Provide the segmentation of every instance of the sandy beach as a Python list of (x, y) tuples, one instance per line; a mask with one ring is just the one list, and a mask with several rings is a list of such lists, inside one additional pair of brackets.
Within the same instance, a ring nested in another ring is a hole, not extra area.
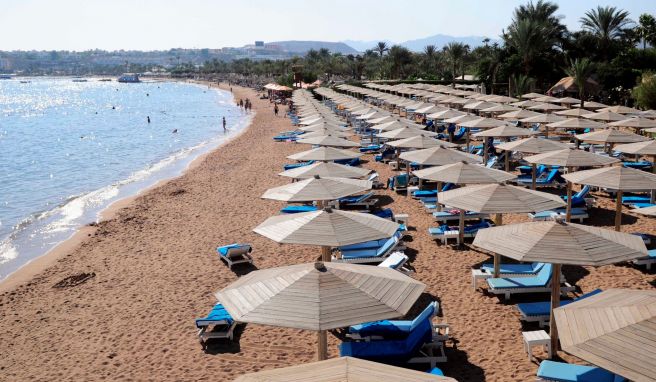
[[(255, 267), (238, 267), (232, 272), (216, 257), (215, 246), (239, 241), (251, 243), (256, 268), (265, 268), (312, 261), (319, 256), (319, 248), (277, 244), (252, 232), (253, 227), (277, 212), (284, 204), (258, 198), (266, 189), (289, 181), (278, 176), (287, 155), (307, 149), (306, 145), (273, 142), (273, 135), (292, 128), (288, 118), (274, 117), (272, 105), (253, 91), (233, 86), (235, 98), (250, 98), (255, 115), (248, 130), (203, 158), (182, 176), (155, 187), (116, 209), (105, 221), (86, 229), (52, 256), (33, 265), (28, 276), (3, 285), (0, 300), (0, 379), (9, 381), (84, 380), (178, 381), (183, 380), (229, 381), (244, 373), (314, 361), (317, 335), (309, 332), (250, 324), (238, 330), (234, 344), (217, 344), (204, 353), (197, 340), (194, 319), (205, 315), (216, 301), (213, 294)], [(431, 297), (439, 301), (443, 311), (441, 320), (450, 324), (454, 343), (447, 348), (448, 363), (438, 365), (447, 375), (462, 381), (534, 381), (537, 364), (528, 360), (522, 344), (522, 328), (515, 305), (519, 301), (548, 300), (548, 295), (518, 297), (506, 302), (471, 288), (471, 268), (491, 258), (475, 250), (457, 250), (435, 243), (427, 234), (428, 227), (437, 225), (417, 201), (387, 190), (378, 190), (395, 213), (409, 213), (410, 225), (407, 241), (413, 276), (429, 287), (411, 314), (422, 308)], [(656, 284), (656, 272), (625, 265), (596, 268), (563, 267), (567, 280), (585, 292), (598, 288), (619, 287), (637, 289), (653, 288)], [(590, 224), (612, 228), (614, 204), (607, 197), (599, 196), (598, 207), (592, 210)], [(654, 219), (625, 214), (623, 231), (656, 234)], [(382, 180), (393, 174), (389, 167), (365, 155), (365, 167), (378, 171)], [(339, 340), (329, 336), (329, 356), (336, 357)], [(507, 223), (529, 220), (524, 214), (504, 217)], [(576, 359), (561, 352), (563, 359), (574, 363)]]

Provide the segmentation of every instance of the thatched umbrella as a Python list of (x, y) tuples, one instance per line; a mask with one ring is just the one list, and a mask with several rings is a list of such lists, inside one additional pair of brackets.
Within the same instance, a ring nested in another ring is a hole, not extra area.
[(309, 138), (297, 139), (297, 143), (301, 143), (308, 144), (331, 147), (359, 147), (358, 143), (336, 136), (330, 135), (317, 136)]
[(452, 118), (460, 116), (466, 115), (466, 113), (456, 110), (452, 109), (448, 109), (443, 111), (434, 113), (427, 115), (427, 118), (432, 119), (436, 119), (440, 120)]
[[(623, 153), (639, 155), (648, 155), (652, 157), (652, 163), (656, 162), (656, 140), (647, 140), (649, 141), (638, 142), (634, 143), (622, 144), (615, 146), (613, 150)], [(652, 165), (652, 171), (656, 173), (656, 165)]]
[(634, 143), (649, 140), (649, 138), (636, 134), (620, 130), (608, 129), (603, 130), (599, 130), (588, 133), (575, 135), (574, 137), (577, 141), (594, 142), (602, 143), (608, 147), (608, 151), (611, 151), (613, 145), (617, 143)]
[(565, 107), (558, 105), (550, 103), (539, 103), (539, 104), (532, 106), (528, 107), (529, 110), (540, 110), (546, 112), (554, 111), (558, 110), (562, 110), (566, 109)]
[(233, 382), (286, 382), (301, 381), (324, 382), (378, 382), (383, 381), (408, 382), (458, 382), (452, 378), (434, 375), (425, 372), (378, 363), (362, 359), (349, 357), (341, 357), (327, 360), (282, 368), (251, 373), (240, 376)]
[(522, 99), (533, 99), (542, 97), (545, 95), (538, 93), (533, 92), (525, 94), (524, 94), (519, 97)]
[[(561, 265), (601, 266), (630, 260), (648, 255), (647, 250), (641, 238), (635, 235), (617, 232), (601, 228), (571, 223), (552, 221), (532, 222), (490, 228), (479, 231), (473, 243), (476, 247), (520, 261), (534, 261), (545, 262), (553, 264), (551, 283), (552, 288), (551, 297), (551, 307), (555, 309), (559, 306), (560, 298), (560, 281)], [(558, 342), (558, 335), (553, 318), (554, 313), (552, 308), (551, 313), (551, 344), (552, 354), (556, 354)]]
[(469, 151), (470, 141), (470, 129), (474, 128), (487, 129), (508, 125), (508, 122), (503, 121), (493, 118), (481, 118), (462, 122), (459, 122), (459, 125), (466, 128), (466, 150)]
[(617, 105), (615, 106), (611, 106), (600, 109), (599, 111), (603, 112), (607, 112), (605, 111), (621, 114), (638, 114), (642, 111), (637, 109), (628, 107), (621, 105)]
[[(534, 169), (537, 164), (566, 167), (568, 171), (575, 167), (590, 167), (605, 166), (620, 162), (615, 158), (600, 155), (581, 150), (564, 149), (562, 150), (552, 151), (523, 158), (532, 165)], [(571, 219), (572, 182), (567, 181), (567, 201), (566, 220), (568, 223)], [(535, 171), (533, 174), (533, 188), (535, 188)]]
[(457, 147), (458, 145), (436, 139), (431, 137), (427, 135), (421, 134), (402, 139), (391, 141), (386, 142), (386, 145), (398, 148), (415, 149), (422, 149), (440, 146)]
[(638, 117), (633, 117), (635, 118), (630, 118), (609, 123), (610, 126), (619, 127), (629, 127), (633, 128), (637, 131), (643, 129), (651, 129), (656, 128), (656, 121), (651, 119)]
[(523, 109), (520, 109), (520, 110), (508, 112), (503, 114), (498, 115), (497, 118), (500, 118), (508, 120), (515, 120), (515, 121), (539, 115), (541, 115), (541, 113)]
[(363, 265), (317, 262), (254, 271), (240, 278), (227, 287), (216, 293), (217, 298), (236, 321), (241, 322), (318, 331), (318, 360), (327, 359), (327, 338), (326, 331), (365, 322), (395, 318), (405, 315), (425, 289), (425, 285), (393, 269)]
[(555, 129), (560, 128), (585, 129), (595, 129), (608, 128), (608, 125), (588, 119), (580, 118), (567, 118), (564, 120), (547, 124), (546, 127)]
[(334, 200), (372, 189), (372, 182), (367, 180), (343, 178), (321, 177), (315, 174), (313, 177), (281, 186), (268, 189), (261, 197), (265, 199), (279, 200), (292, 203), (295, 202), (328, 201)]
[(421, 165), (438, 166), (464, 161), (472, 163), (480, 163), (481, 159), (480, 156), (452, 149), (446, 145), (441, 145), (436, 147), (425, 149), (405, 152), (400, 154), (400, 158), (407, 161), (417, 163)]
[(560, 333), (560, 340), (563, 350), (595, 365), (636, 382), (656, 381), (656, 336), (653, 329), (656, 324), (656, 290), (609, 289), (598, 294), (555, 309), (555, 325)]
[(574, 172), (563, 176), (569, 182), (611, 189), (616, 190), (616, 205), (615, 230), (620, 232), (621, 226), (622, 204), (622, 197), (623, 191), (652, 190), (656, 189), (656, 175), (639, 170), (618, 166)]
[(331, 162), (318, 162), (310, 165), (294, 168), (280, 173), (277, 175), (288, 177), (295, 179), (300, 179), (313, 178), (316, 174), (322, 177), (345, 178), (361, 178), (369, 174), (371, 170), (359, 167), (352, 166), (348, 166)]
[(479, 184), (500, 183), (516, 178), (516, 175), (508, 173), (504, 171), (488, 168), (479, 164), (473, 164), (466, 161), (419, 170), (412, 172), (419, 178), (433, 181), (460, 184)]
[[(583, 106), (583, 108), (588, 109), (595, 110), (607, 107), (607, 105), (600, 103), (592, 101), (586, 101)], [(580, 107), (580, 105), (574, 105), (574, 107)]]
[[(497, 224), (502, 225), (502, 213), (521, 213), (538, 212), (566, 206), (564, 201), (559, 196), (506, 184), (488, 184), (470, 186), (444, 192), (438, 194), (439, 201), (443, 204), (455, 207), (463, 211), (472, 211), (480, 213), (497, 214)], [(464, 241), (464, 216), (461, 212), (459, 224), (460, 242)], [(494, 256), (494, 275), (498, 278), (500, 263), (499, 255)]]
[(320, 137), (330, 135), (336, 137), (343, 138), (347, 138), (353, 134), (346, 132), (331, 129), (327, 128), (323, 128), (321, 129), (313, 130), (299, 136), (297, 137), (304, 139), (309, 138)]
[[(474, 134), (474, 137), (482, 137), (484, 140), (484, 156), (483, 163), (487, 163), (488, 159), (488, 137), (506, 138), (528, 136), (537, 134), (537, 132), (525, 128), (521, 128), (510, 125), (501, 125), (501, 126), (484, 131), (479, 132)], [(505, 158), (505, 171), (509, 171), (509, 153), (506, 153)]]
[(618, 121), (626, 119), (624, 115), (616, 113), (609, 111), (597, 111), (599, 112), (584, 115), (583, 117), (590, 119), (608, 122)]
[(330, 161), (352, 159), (358, 158), (364, 154), (351, 151), (338, 149), (330, 147), (321, 147), (309, 150), (290, 155), (287, 158), (300, 161), (309, 161), (313, 160), (318, 161)]
[(543, 96), (533, 98), (532, 100), (536, 102), (549, 103), (560, 103), (558, 98), (546, 95), (541, 95)]
[[(522, 123), (544, 123), (548, 124), (550, 123), (562, 121), (566, 119), (566, 117), (561, 116), (553, 114), (541, 114), (536, 116), (522, 119), (519, 121)], [(545, 130), (545, 137), (548, 137), (549, 130), (548, 127)]]
[(505, 105), (499, 105), (488, 108), (482, 109), (481, 108), (480, 112), (494, 114), (498, 114), (517, 111), (521, 110), (517, 107), (512, 106), (503, 104)]
[(566, 104), (571, 105), (576, 104), (580, 104), (581, 101), (582, 100), (571, 97), (563, 97), (565, 98), (560, 98), (553, 102), (555, 102), (561, 104)]
[(532, 106), (538, 105), (541, 103), (530, 100), (525, 100), (521, 101), (510, 103), (510, 105), (519, 107), (525, 109)]
[(579, 108), (573, 108), (555, 112), (554, 114), (555, 114), (568, 117), (581, 117), (585, 115), (593, 113), (591, 111)]

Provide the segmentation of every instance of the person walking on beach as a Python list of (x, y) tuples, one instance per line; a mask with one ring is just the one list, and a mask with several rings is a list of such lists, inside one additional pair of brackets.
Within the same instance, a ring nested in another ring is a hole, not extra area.
[(223, 128), (224, 132), (227, 131), (226, 124), (226, 120), (225, 115), (222, 120)]
[(244, 103), (243, 99), (240, 99), (239, 103), (240, 109), (243, 109), (244, 107)]
[(278, 105), (276, 104), (274, 104), (274, 115), (277, 116), (278, 116), (278, 110), (279, 112)]
[(147, 123), (150, 124), (151, 122), (151, 120), (149, 116), (147, 116)]

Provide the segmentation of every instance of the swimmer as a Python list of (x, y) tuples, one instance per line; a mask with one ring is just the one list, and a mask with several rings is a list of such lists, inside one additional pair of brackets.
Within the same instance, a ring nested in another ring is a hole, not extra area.
[(175, 128), (172, 132), (173, 134), (174, 132), (174, 134), (178, 132), (177, 128), (176, 130)]
[(151, 121), (151, 120), (149, 116), (147, 116), (147, 123), (149, 123), (150, 125)]

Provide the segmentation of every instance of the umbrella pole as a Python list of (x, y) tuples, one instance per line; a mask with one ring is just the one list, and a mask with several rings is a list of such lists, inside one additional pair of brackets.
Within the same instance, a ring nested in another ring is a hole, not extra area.
[(322, 246), (321, 249), (321, 257), (322, 261), (326, 262), (330, 262), (331, 260), (331, 250), (329, 246)]
[(509, 171), (510, 163), (510, 159), (511, 151), (507, 150), (505, 152), (505, 171), (507, 172)]
[[(494, 253), (494, 272), (493, 277), (498, 278), (500, 275), (500, 257), (501, 257), (498, 253)], [(502, 214), (498, 213), (495, 217), (495, 226), (499, 226), (503, 225)]]
[(532, 168), (532, 190), (535, 190), (536, 188), (536, 176), (537, 168), (536, 170), (537, 165), (534, 163), (531, 164)]
[[(465, 127), (464, 127), (466, 130), (466, 152), (469, 152), (470, 146), (470, 132), (469, 128)], [(462, 126), (461, 128), (463, 128)]]
[(566, 218), (566, 222), (570, 223), (571, 219), (572, 197), (572, 183), (569, 181), (567, 181), (567, 199)]
[(488, 142), (487, 137), (484, 137), (484, 145), (483, 162), (485, 164), (487, 164), (488, 158)]
[(406, 192), (406, 196), (407, 198), (410, 194), (410, 171), (411, 163), (410, 161), (406, 161), (406, 175), (407, 179)]
[(443, 210), (442, 209), (440, 202), (439, 204), (438, 196), (442, 187), (442, 182), (439, 182), (438, 180), (437, 185), (436, 202), (435, 201), (436, 206), (436, 210), (439, 212)]
[[(422, 188), (423, 183), (423, 179), (421, 178), (419, 178), (418, 185), (420, 191)], [(419, 168), (420, 170), (423, 169), (423, 165), (419, 165)]]
[(560, 282), (561, 264), (553, 264), (551, 279), (552, 287), (551, 298), (550, 321), (550, 333), (551, 341), (550, 346), (552, 359), (557, 353), (558, 347), (558, 333), (554, 315), (554, 309), (560, 306)]
[(653, 155), (652, 158), (652, 172), (655, 173), (656, 173), (656, 155)]
[(616, 196), (616, 205), (615, 226), (615, 230), (620, 232), (621, 228), (622, 208), (622, 197), (623, 193), (622, 190), (618, 190)]
[(464, 209), (460, 209), (459, 216), (459, 226), (458, 237), (459, 245), (460, 247), (464, 246), (464, 229), (465, 223), (464, 225), (465, 217), (465, 211)]
[(319, 361), (326, 360), (327, 358), (327, 333), (325, 330), (321, 330), (319, 331), (318, 332), (318, 340), (317, 357)]

